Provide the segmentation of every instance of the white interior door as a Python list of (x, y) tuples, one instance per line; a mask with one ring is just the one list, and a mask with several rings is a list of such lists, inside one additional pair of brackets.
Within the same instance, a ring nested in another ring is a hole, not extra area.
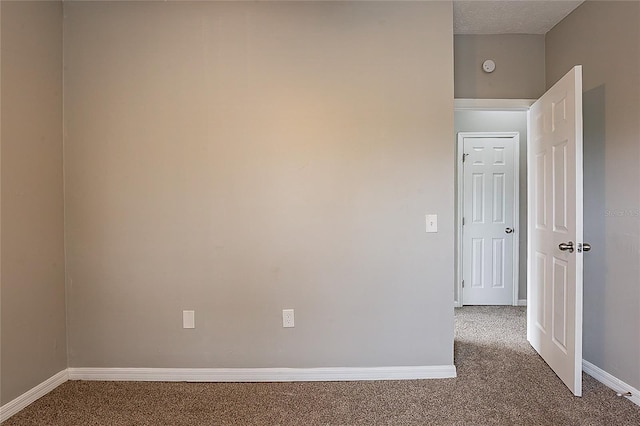
[(583, 259), (582, 248), (583, 228), (582, 171), (582, 69), (578, 65), (561, 79), (532, 106), (529, 115), (528, 186), (528, 285), (527, 336), (530, 343), (576, 396), (581, 396)]
[(463, 276), (462, 301), (464, 305), (510, 305), (514, 303), (517, 239), (516, 220), (517, 202), (517, 171), (519, 138), (518, 133), (500, 134), (460, 133), (463, 154), (463, 215), (462, 238), (462, 272)]

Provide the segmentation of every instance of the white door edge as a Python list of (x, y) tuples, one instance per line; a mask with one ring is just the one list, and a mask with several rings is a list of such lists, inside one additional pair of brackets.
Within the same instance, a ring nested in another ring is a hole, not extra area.
[(462, 244), (463, 228), (462, 224), (463, 210), (463, 167), (462, 169), (464, 139), (467, 137), (484, 137), (488, 138), (505, 137), (510, 137), (515, 138), (514, 155), (515, 159), (514, 164), (515, 191), (514, 198), (514, 214), (516, 226), (514, 226), (513, 245), (513, 291), (512, 306), (520, 306), (519, 295), (519, 243), (520, 239), (519, 206), (519, 161), (520, 157), (519, 140), (519, 132), (460, 132), (457, 134), (456, 153), (456, 179), (457, 203), (455, 224), (457, 233), (455, 254), (456, 258), (456, 264), (455, 279), (457, 291), (457, 297), (454, 301), (454, 307), (463, 307), (462, 286), (463, 267), (462, 260)]

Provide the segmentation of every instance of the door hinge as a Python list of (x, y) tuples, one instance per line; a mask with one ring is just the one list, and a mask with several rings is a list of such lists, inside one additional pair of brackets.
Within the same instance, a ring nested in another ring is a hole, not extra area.
[(464, 227), (465, 223), (465, 219), (463, 216), (462, 220), (462, 224)]
[(466, 281), (462, 280), (462, 288), (466, 287), (465, 286), (465, 282)]

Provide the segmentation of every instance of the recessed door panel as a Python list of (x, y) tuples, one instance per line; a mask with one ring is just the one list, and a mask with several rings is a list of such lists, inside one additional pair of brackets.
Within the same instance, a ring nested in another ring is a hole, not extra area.
[(493, 150), (493, 164), (497, 166), (505, 166), (506, 164), (505, 152), (505, 148), (503, 147), (494, 147)]
[(474, 173), (472, 177), (472, 214), (473, 222), (477, 224), (481, 224), (485, 221), (484, 217), (485, 211), (485, 200), (486, 196), (485, 187), (485, 175), (482, 173)]
[(532, 297), (527, 301), (537, 307), (534, 314), (533, 320), (537, 327), (544, 333), (546, 333), (545, 299), (546, 295), (546, 288), (548, 284), (547, 275), (547, 255), (536, 251), (535, 258), (535, 264), (533, 270), (535, 274), (534, 279), (541, 284), (535, 289), (537, 290), (535, 294), (531, 294)]
[(560, 126), (566, 125), (567, 119), (567, 110), (566, 93), (556, 101), (552, 102), (552, 121), (551, 132), (557, 132)]
[(568, 201), (567, 196), (568, 192), (567, 183), (567, 142), (566, 140), (551, 147), (552, 155), (552, 166), (553, 172), (552, 177), (553, 199), (553, 232), (568, 233), (568, 228), (567, 224), (568, 218), (567, 203)]
[(547, 212), (546, 203), (547, 205), (546, 182), (546, 156), (544, 152), (536, 154), (535, 166), (536, 170), (535, 174), (536, 178), (534, 190), (535, 192), (535, 224), (538, 229), (545, 229), (547, 226), (547, 220), (546, 216)]
[(492, 242), (493, 242), (493, 260), (492, 265), (493, 269), (492, 274), (492, 288), (505, 288), (505, 266), (506, 262), (505, 243), (505, 238), (494, 238)]
[(493, 173), (493, 204), (492, 208), (493, 218), (493, 224), (505, 224), (506, 206), (506, 196), (505, 192), (506, 190), (505, 173)]
[(473, 238), (472, 241), (472, 273), (471, 286), (475, 288), (484, 288), (484, 265), (485, 261), (484, 250), (484, 238)]
[(567, 297), (568, 275), (568, 263), (561, 259), (554, 258), (553, 263), (553, 289), (552, 293), (553, 297), (552, 302), (553, 314), (552, 316), (553, 328), (552, 340), (565, 354), (567, 350), (566, 344), (567, 330)]

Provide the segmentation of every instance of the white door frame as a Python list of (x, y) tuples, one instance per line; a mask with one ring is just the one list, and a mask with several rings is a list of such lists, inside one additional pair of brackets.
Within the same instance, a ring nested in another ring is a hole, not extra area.
[(456, 98), (454, 101), (454, 110), (459, 111), (529, 111), (530, 108), (537, 99), (476, 99)]
[[(537, 99), (479, 99), (457, 98), (453, 100), (454, 111), (528, 111)], [(456, 258), (455, 281), (459, 299), (452, 302), (455, 307), (462, 307), (462, 291), (462, 262), (459, 261), (462, 259), (462, 231), (462, 217), (460, 212), (456, 210), (456, 245), (455, 254)], [(456, 173), (460, 163), (456, 154)], [(460, 200), (458, 200), (458, 208), (460, 208)], [(527, 127), (529, 126), (527, 116)]]
[[(464, 98), (456, 98), (454, 101), (454, 111), (529, 111), (530, 108), (537, 99), (486, 99)], [(457, 235), (455, 253), (457, 265), (455, 271), (455, 283), (458, 293), (458, 299), (453, 301), (455, 307), (462, 307), (461, 289), (462, 285), (461, 252), (461, 214), (459, 210), (461, 206), (460, 200), (458, 200), (458, 209), (456, 212), (456, 223), (455, 223)], [(456, 172), (458, 172), (459, 164), (457, 153), (456, 154)]]
[(518, 306), (519, 294), (519, 242), (520, 238), (519, 203), (519, 162), (520, 158), (519, 141), (519, 132), (460, 132), (457, 134), (456, 155), (457, 183), (456, 187), (457, 193), (456, 226), (457, 231), (456, 246), (456, 257), (457, 261), (456, 276), (456, 280), (458, 300), (454, 302), (457, 307), (463, 306), (463, 289), (462, 285), (463, 269), (462, 257), (463, 249), (463, 227), (462, 220), (464, 212), (464, 182), (463, 169), (462, 165), (463, 161), (464, 139), (468, 137), (491, 138), (498, 138), (502, 137), (515, 138), (514, 155), (514, 177), (515, 181), (514, 206), (514, 218), (513, 251), (512, 255), (513, 261), (513, 291), (512, 306)]

